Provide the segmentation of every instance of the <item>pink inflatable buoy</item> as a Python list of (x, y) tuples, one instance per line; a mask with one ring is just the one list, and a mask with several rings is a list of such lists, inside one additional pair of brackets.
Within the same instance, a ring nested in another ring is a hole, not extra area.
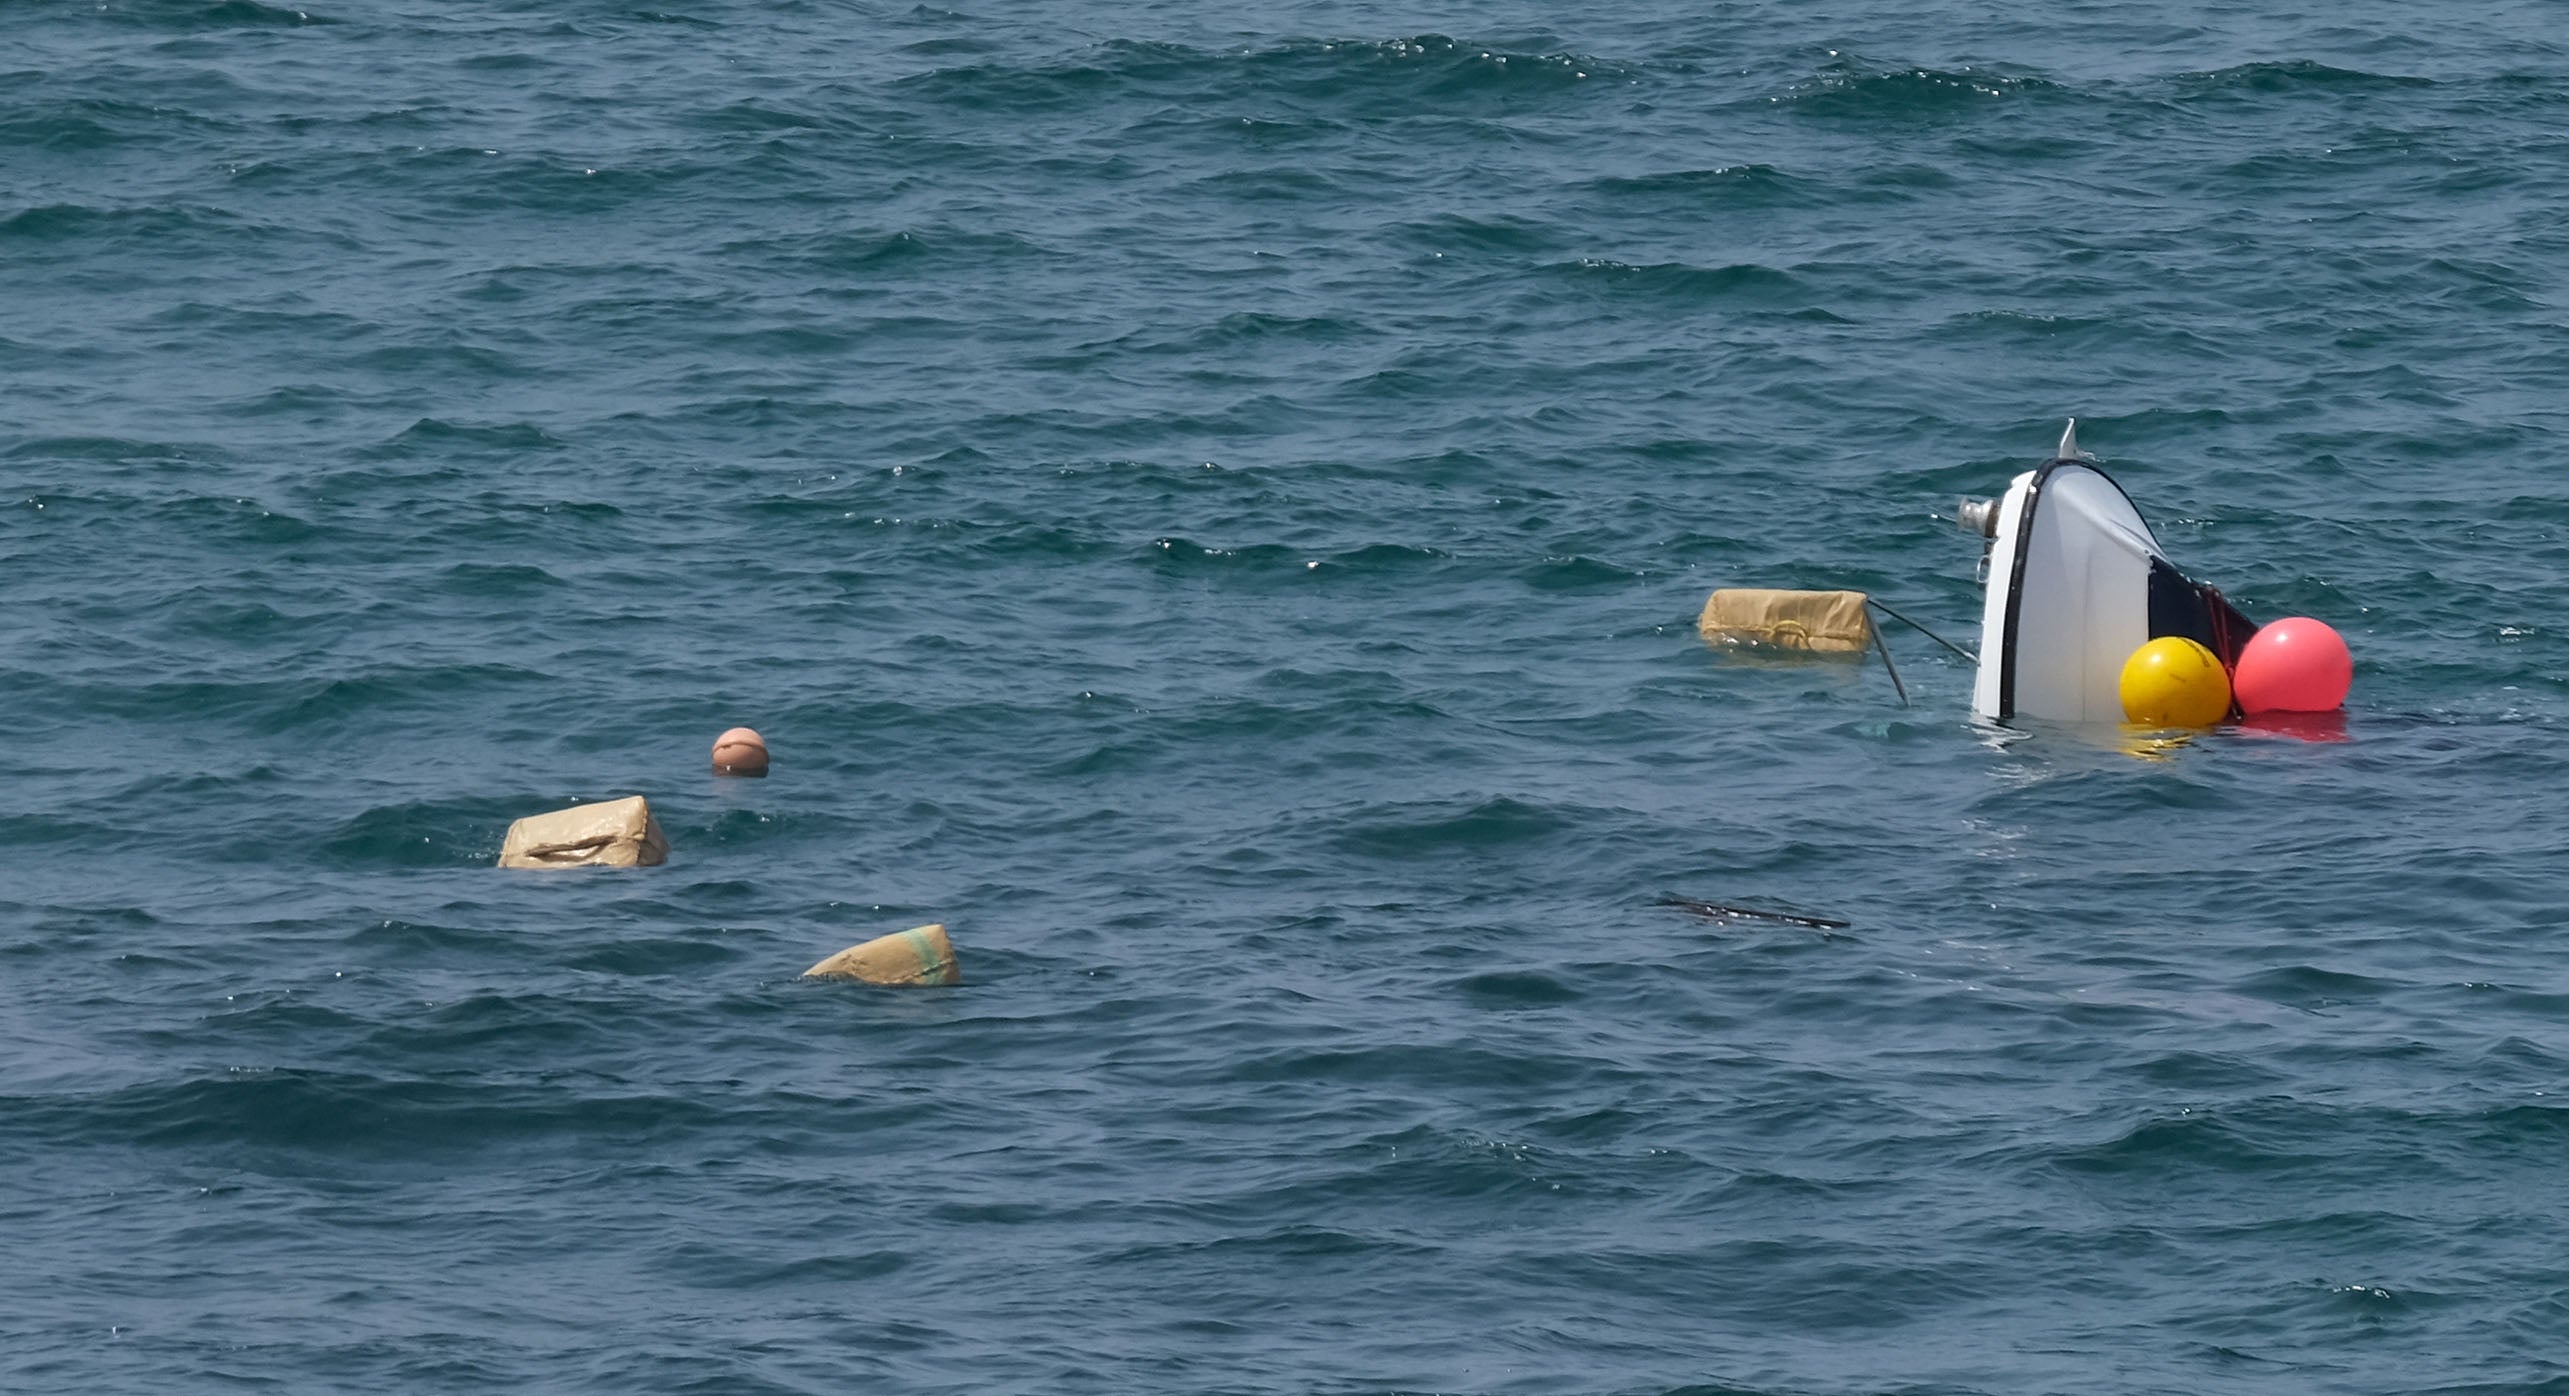
[(712, 747), (712, 766), (715, 774), (725, 776), (763, 777), (769, 773), (770, 756), (764, 741), (756, 731), (746, 728), (735, 728), (724, 731)]
[(2259, 629), (2240, 652), (2232, 677), (2234, 696), (2243, 714), (2274, 712), (2327, 712), (2340, 708), (2352, 682), (2351, 654), (2339, 633), (2321, 621), (2305, 617), (2279, 619)]

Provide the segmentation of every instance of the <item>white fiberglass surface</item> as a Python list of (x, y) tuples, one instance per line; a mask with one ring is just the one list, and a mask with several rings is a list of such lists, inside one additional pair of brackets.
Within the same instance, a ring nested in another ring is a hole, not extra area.
[[(2028, 533), (2020, 569), (2011, 569), (2005, 581), (2017, 591), (2013, 643), (2014, 715), (2068, 721), (2107, 722), (2122, 720), (2118, 683), (2123, 662), (2147, 639), (2149, 562), (2157, 550), (2147, 526), (2119, 488), (2098, 472), (2083, 466), (2061, 465), (2048, 473), (2016, 531)], [(1989, 608), (2003, 625), (2005, 595), (1994, 567)]]

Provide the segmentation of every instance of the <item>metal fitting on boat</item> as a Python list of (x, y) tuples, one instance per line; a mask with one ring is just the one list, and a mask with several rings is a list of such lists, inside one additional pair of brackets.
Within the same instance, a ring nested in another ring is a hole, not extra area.
[(1998, 502), (1990, 499), (1964, 498), (1959, 502), (1956, 515), (1958, 524), (1963, 531), (1986, 538), (1995, 537), (1998, 520)]

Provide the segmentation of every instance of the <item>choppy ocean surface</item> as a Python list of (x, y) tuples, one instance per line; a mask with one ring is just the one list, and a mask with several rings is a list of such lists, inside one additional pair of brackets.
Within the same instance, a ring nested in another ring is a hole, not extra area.
[[(113, 1), (8, 7), (0, 95), (0, 1388), (21, 1392), (2011, 1393), (2569, 1391), (2569, 895), (2561, 846), (2569, 706), (2569, 34), (2552, 6), (1787, 4), (1186, 6)], [(2220, 734), (2142, 761), (2106, 733), (1974, 726), (1965, 665), (1895, 630), (1909, 709), (1872, 664), (1754, 662), (1703, 648), (1691, 621), (1714, 585), (1857, 586), (1971, 643), (1977, 550), (1951, 512), (2042, 457), (2069, 414), (2183, 563), (2257, 615), (2316, 614), (2349, 636), (2359, 667), (2345, 743)], [(675, 851), (647, 873), (506, 875), (489, 867), (513, 817), (627, 792), (652, 795)], [(826, 953), (928, 919), (953, 927), (968, 986), (906, 994), (797, 982)], [(1654, 904), (1672, 893), (1846, 919), (1846, 931), (1700, 921)], [(768, 735), (772, 779), (714, 781), (705, 750), (734, 723)]]

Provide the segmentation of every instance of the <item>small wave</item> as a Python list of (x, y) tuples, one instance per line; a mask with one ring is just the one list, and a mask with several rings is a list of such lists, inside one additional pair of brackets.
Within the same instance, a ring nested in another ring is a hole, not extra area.
[(1533, 590), (1547, 593), (1574, 592), (1626, 586), (1646, 575), (1584, 555), (1550, 556), (1520, 573)]
[(214, 454), (201, 447), (116, 437), (84, 436), (37, 437), (8, 447), (0, 456), (14, 460), (74, 460), (117, 463), (143, 461), (189, 462), (205, 459)]
[(254, 0), (220, 0), (209, 4), (154, 4), (102, 6), (99, 13), (111, 23), (175, 33), (337, 25), (343, 21), (305, 9), (258, 3)]
[[(720, 1111), (697, 1100), (651, 1095), (619, 1095), (566, 1087), (530, 1087), (390, 1079), (357, 1072), (282, 1069), (236, 1071), (180, 1082), (143, 1084), (84, 1097), (16, 1098), (8, 1103), (16, 1117), (65, 1139), (120, 1138), (150, 1147), (208, 1150), (323, 1150), (339, 1156), (398, 1161), (421, 1155), (450, 1156), (504, 1142), (551, 1138), (612, 1137), (632, 1146), (707, 1128), (720, 1118)], [(487, 1040), (488, 1030), (465, 1034)]]
[(1327, 565), (1360, 574), (1402, 574), (1439, 566), (1453, 560), (1453, 554), (1431, 547), (1385, 543), (1377, 543), (1334, 553), (1325, 558)]
[(804, 264), (843, 273), (895, 269), (926, 257), (931, 249), (918, 233), (904, 230), (881, 234), (828, 233), (795, 250), (794, 256)]
[(734, 1248), (693, 1242), (668, 1249), (659, 1262), (682, 1286), (719, 1290), (782, 1290), (801, 1298), (829, 1285), (872, 1283), (910, 1268), (911, 1257), (896, 1251), (868, 1251), (844, 1254), (822, 1254), (780, 1259), (770, 1243)]
[[(231, 123), (178, 108), (110, 98), (92, 98), (63, 102), (55, 102), (0, 115), (0, 141), (11, 147), (76, 152), (168, 141), (176, 129), (226, 130)], [(8, 83), (13, 75), (0, 75), (0, 83)]]
[(2166, 81), (2181, 94), (2288, 94), (2307, 92), (2389, 91), (2435, 87), (2433, 79), (2340, 68), (2308, 59), (2249, 63), (2211, 71), (2178, 75)]
[(94, 241), (115, 238), (135, 238), (162, 245), (208, 231), (236, 231), (256, 226), (226, 212), (182, 206), (102, 207), (84, 204), (57, 203), (26, 207), (0, 221), (0, 241), (17, 240), (39, 243), (79, 243), (84, 254), (95, 254)]
[(225, 0), (196, 11), (194, 27), (249, 28), (254, 27), (298, 27), (339, 24), (338, 20), (303, 9), (254, 3), (254, 0)]
[(2155, 1176), (2178, 1170), (2209, 1169), (2226, 1172), (2269, 1172), (2307, 1165), (2320, 1157), (2267, 1142), (2212, 1114), (2188, 1112), (2143, 1121), (2113, 1139), (2063, 1153), (2054, 1160), (2058, 1166), (2074, 1172), (2147, 1175)]
[(307, 351), (316, 344), (354, 341), (379, 331), (379, 324), (362, 317), (334, 312), (288, 311), (262, 307), (240, 307), (191, 299), (179, 301), (152, 313), (144, 322), (157, 329), (204, 330), (209, 336), (227, 339), (253, 334), (293, 340), (299, 349)]
[(1818, 191), (1813, 184), (1767, 164), (1753, 163), (1632, 175), (1602, 176), (1588, 181), (1586, 187), (1602, 194), (1621, 197), (1663, 197), (1672, 205), (1740, 210), (1801, 205), (1814, 202)]
[(1500, 253), (1541, 251), (1561, 245), (1565, 231), (1551, 222), (1510, 215), (1479, 218), (1456, 214), (1446, 214), (1394, 226), (1392, 231), (1423, 248), (1442, 252), (1463, 251)]
[(76, 152), (99, 150), (126, 143), (140, 143), (154, 138), (146, 131), (129, 131), (68, 109), (0, 117), (0, 140), (13, 149)]
[(1266, 343), (1287, 342), (1336, 345), (1379, 336), (1381, 331), (1359, 320), (1341, 316), (1300, 316), (1263, 312), (1243, 311), (1229, 314), (1189, 339), (1180, 347), (1182, 352), (1194, 353)]
[(1928, 338), (1941, 345), (2005, 347), (2030, 344), (2042, 346), (2046, 352), (2070, 352), (2091, 349), (2108, 349), (2130, 343), (2132, 326), (2118, 318), (2014, 309), (1978, 309), (1952, 316), (1933, 328)]
[(26, 848), (62, 845), (76, 847), (111, 847), (120, 842), (123, 832), (102, 824), (69, 818), (56, 814), (0, 814), (0, 848)]
[(758, 133), (816, 131), (858, 134), (859, 127), (825, 113), (789, 108), (772, 96), (746, 99), (696, 114), (685, 123), (706, 130), (725, 133)]
[[(997, 40), (976, 36), (944, 36), (936, 38), (916, 41), (899, 47), (898, 52), (923, 58), (982, 57), (1003, 52), (1005, 46)], [(918, 18), (930, 13), (923, 10), (914, 10), (911, 17)]]
[(2235, 984), (2237, 993), (2259, 1000), (2315, 1011), (2377, 1001), (2400, 987), (2395, 982), (2304, 965), (2275, 968)]
[(345, 867), (376, 868), (423, 868), (485, 866), (496, 858), (508, 819), (507, 807), (487, 800), (461, 801), (417, 801), (371, 808), (344, 822), (322, 840), (315, 851), (330, 864)]
[(1230, 102), (1278, 102), (1333, 115), (1501, 114), (1535, 101), (1587, 91), (1623, 71), (1622, 65), (1579, 54), (1527, 52), (1471, 44), (1442, 34), (1381, 40), (1290, 40), (1263, 47), (1215, 50), (1170, 43), (1120, 39), (1033, 63), (995, 61), (938, 69), (899, 80), (898, 86), (953, 105), (1053, 109), (1120, 96), (1166, 100), (1220, 93)]
[[(2283, 1074), (2241, 1055), (2180, 1048), (2126, 1063), (2119, 1070), (2153, 1086), (2201, 1093), (2215, 1090), (2238, 1091), (2259, 1088), (2275, 1088), (2287, 1083)], [(2116, 996), (2146, 1012), (2152, 1005), (2125, 995)], [(2179, 1005), (2171, 1004), (2168, 1011), (2183, 1012)]]
[(1034, 110), (1063, 107), (1089, 100), (1121, 79), (1147, 80), (1154, 75), (1145, 53), (1190, 53), (1174, 45), (1139, 45), (1126, 42), (1090, 50), (1079, 57), (1027, 64), (1002, 61), (942, 68), (896, 80), (894, 86), (931, 99), (974, 108), (995, 107)]
[(1143, 553), (1163, 571), (1185, 573), (1211, 569), (1219, 570), (1248, 569), (1280, 573), (1298, 567), (1306, 558), (1296, 550), (1279, 544), (1257, 544), (1229, 547), (1206, 545), (1184, 537), (1170, 536), (1152, 540)]
[(1393, 1255), (1432, 1256), (1433, 1249), (1422, 1245), (1310, 1224), (1292, 1224), (1251, 1235), (1229, 1235), (1206, 1240), (1174, 1242), (1149, 1242), (1124, 1246), (1090, 1257), (1087, 1263), (1100, 1266), (1143, 1265), (1158, 1269), (1189, 1260), (1209, 1258), (1228, 1268), (1261, 1259), (1286, 1258), (1307, 1261), (1318, 1258), (1364, 1256), (1379, 1259)]
[(390, 377), (426, 381), (482, 380), (494, 382), (515, 381), (528, 376), (525, 366), (517, 359), (489, 347), (459, 342), (389, 345), (350, 355), (343, 361), (350, 365), (381, 372)]
[(696, 16), (669, 11), (645, 9), (633, 12), (633, 18), (643, 23), (681, 27), (703, 30), (720, 30), (723, 26), (717, 21)]
[(239, 690), (236, 706), (254, 695), (264, 700), (250, 707), (253, 730), (279, 734), (348, 721), (373, 724), (393, 712), (430, 712), (457, 698), (525, 687), (545, 681), (532, 671), (504, 664), (441, 664), (375, 665), (357, 674), (323, 679), (252, 685), (211, 685), (219, 689)]
[(1449, 563), (1453, 555), (1437, 549), (1408, 544), (1376, 543), (1320, 553), (1280, 544), (1251, 544), (1228, 547), (1200, 543), (1184, 537), (1170, 536), (1153, 540), (1145, 556), (1154, 556), (1163, 570), (1178, 573), (1235, 571), (1281, 577), (1325, 574), (1333, 578), (1403, 575)]
[(1337, 841), (1344, 848), (1364, 856), (1402, 858), (1438, 857), (1457, 852), (1516, 848), (1544, 843), (1576, 827), (1567, 813), (1548, 805), (1533, 804), (1498, 796), (1459, 810), (1447, 805), (1406, 806), (1346, 820)]
[(309, 422), (333, 419), (356, 402), (356, 395), (324, 384), (304, 383), (280, 386), (233, 400), (224, 407), (226, 413), (246, 418), (290, 417)]
[[(938, 225), (885, 231), (834, 231), (792, 239), (754, 238), (730, 241), (719, 249), (724, 258), (769, 260), (783, 266), (840, 274), (857, 273), (914, 276), (929, 266), (986, 273), (999, 264), (1055, 255), (1053, 249), (1034, 239), (1003, 230), (969, 229)], [(885, 327), (940, 325), (942, 321), (906, 317)]]
[(425, 454), (441, 454), (464, 448), (506, 454), (563, 449), (569, 444), (531, 423), (468, 423), (421, 417), (397, 435), (359, 453), (363, 459), (396, 459)]
[(724, 941), (666, 936), (624, 939), (568, 957), (567, 967), (580, 971), (634, 977), (697, 975), (717, 966), (745, 961), (751, 957), (747, 949)]
[(523, 50), (470, 53), (449, 60), (455, 68), (465, 72), (507, 75), (521, 81), (538, 81), (533, 75), (569, 71), (570, 65), (547, 54)]
[(977, 527), (965, 530), (960, 545), (983, 564), (1023, 560), (1037, 565), (1094, 559), (1127, 551), (1127, 545), (1070, 527), (1029, 523)]
[(567, 585), (562, 579), (540, 566), (530, 563), (500, 563), (466, 562), (449, 566), (438, 576), (438, 589), (448, 594), (478, 598), (523, 598)]
[(1317, 1083), (1361, 1082), (1376, 1087), (1404, 1085), (1441, 1093), (1450, 1089), (1484, 1090), (1496, 1087), (1550, 1086), (1623, 1074), (1587, 1057), (1530, 1050), (1522, 1046), (1495, 1049), (1465, 1044), (1387, 1044), (1299, 1049), (1236, 1058), (1213, 1065), (1215, 1078), (1236, 1083), (1304, 1082)]
[(1810, 288), (1795, 274), (1758, 264), (1745, 263), (1719, 267), (1699, 267), (1681, 263), (1631, 264), (1603, 259), (1587, 258), (1543, 269), (1547, 273), (1620, 294), (1638, 295), (1657, 301), (1699, 304), (1745, 300), (1773, 301), (1809, 295)]
[(2473, 1121), (2487, 1141), (2508, 1146), (2523, 1146), (2530, 1152), (2554, 1156), (2561, 1146), (2569, 1143), (2569, 1106), (2530, 1105), (2506, 1106), (2487, 1112)]
[[(1191, 119), (1176, 128), (1237, 143), (1253, 151), (1268, 152), (1324, 147), (1346, 139), (1351, 128), (1346, 122), (1320, 115), (1285, 118), (1221, 115)], [(1272, 167), (1263, 169), (1223, 171), (1201, 178), (1195, 187), (1246, 201), (1298, 202), (1305, 199), (1347, 197), (1347, 188), (1335, 178), (1318, 170)]]
[(1937, 69), (1924, 67), (1870, 72), (1848, 62), (1791, 89), (1780, 101), (1789, 101), (1797, 113), (1843, 119), (1882, 120), (1943, 119), (1990, 109), (2015, 101), (2066, 94), (2071, 90), (2061, 84), (2041, 78), (1974, 68)]
[(1551, 975), (1532, 971), (1493, 971), (1471, 975), (1459, 981), (1456, 987), (1477, 1006), (1500, 1010), (1550, 1007), (1577, 1001), (1585, 996), (1574, 987)]
[[(418, 959), (442, 958), (450, 954), (465, 958), (486, 957), (521, 944), (517, 933), (387, 918), (364, 927), (347, 936), (348, 944), (363, 951), (371, 960), (384, 955)], [(493, 839), (494, 857), (497, 844)]]
[(1145, 732), (1144, 743), (1099, 750), (1095, 757), (1115, 764), (1139, 766), (1141, 756), (1164, 757), (1167, 752), (1192, 742), (1240, 743), (1263, 742), (1305, 743), (1343, 741), (1352, 733), (1387, 730), (1404, 725), (1418, 731), (1451, 720), (1451, 714), (1424, 702), (1381, 693), (1361, 693), (1287, 702), (1231, 698), (1196, 704), (1162, 719)]

